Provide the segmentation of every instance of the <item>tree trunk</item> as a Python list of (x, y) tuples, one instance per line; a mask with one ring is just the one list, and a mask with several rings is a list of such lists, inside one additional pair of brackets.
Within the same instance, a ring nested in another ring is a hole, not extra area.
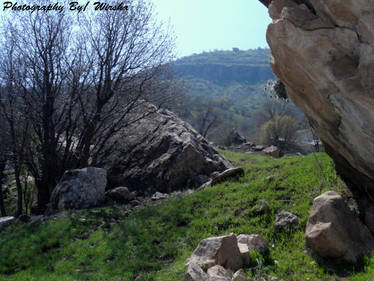
[(22, 186), (20, 178), (20, 170), (21, 170), (17, 160), (16, 158), (14, 162), (15, 172), (15, 177), (17, 192), (17, 210), (15, 216), (16, 217), (20, 216), (22, 213), (23, 201), (23, 197)]
[(4, 173), (5, 165), (5, 161), (0, 161), (0, 208), (1, 216), (5, 216), (7, 215), (6, 212), (4, 202), (2, 186), (4, 178), (5, 178)]

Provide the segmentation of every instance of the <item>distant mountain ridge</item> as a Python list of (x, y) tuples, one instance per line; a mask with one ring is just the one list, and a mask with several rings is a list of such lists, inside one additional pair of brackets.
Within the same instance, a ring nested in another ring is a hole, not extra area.
[(173, 63), (172, 67), (177, 74), (191, 78), (193, 77), (210, 81), (218, 84), (219, 85), (226, 85), (235, 82), (250, 84), (257, 84), (260, 82), (264, 82), (270, 79), (274, 79), (274, 75), (271, 70), (269, 63), (270, 57), (271, 55), (269, 49), (262, 49), (261, 48), (254, 50), (240, 51), (223, 51), (205, 52), (201, 54), (197, 54), (179, 59)]

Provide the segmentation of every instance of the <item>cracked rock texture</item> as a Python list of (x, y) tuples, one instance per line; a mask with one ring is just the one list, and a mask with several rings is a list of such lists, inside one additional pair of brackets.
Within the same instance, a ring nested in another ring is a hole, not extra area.
[[(349, 185), (358, 200), (374, 196), (374, 27), (374, 1), (370, 0), (277, 0), (269, 1), (259, 0), (269, 7), (269, 14), (273, 20), (267, 31), (267, 38), (273, 57), (271, 65), (274, 72), (286, 86), (288, 96), (306, 115), (324, 143), (328, 154), (334, 159), (338, 171), (342, 177)], [(366, 208), (368, 203), (361, 200), (361, 206)]]
[(199, 134), (188, 123), (183, 121), (170, 111), (164, 109), (156, 110), (155, 106), (149, 104), (139, 108), (146, 112), (154, 112), (125, 129), (119, 136), (116, 151), (107, 157), (104, 167), (108, 169), (108, 187), (125, 186), (131, 191), (135, 191), (141, 194), (152, 194), (156, 192), (169, 193), (176, 190), (197, 188), (210, 180), (210, 175), (214, 172), (222, 172), (234, 166), (221, 155)]

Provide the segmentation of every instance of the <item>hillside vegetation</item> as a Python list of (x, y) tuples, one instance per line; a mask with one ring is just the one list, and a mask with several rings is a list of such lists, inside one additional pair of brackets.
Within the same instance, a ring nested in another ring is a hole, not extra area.
[(263, 49), (259, 48), (254, 50), (217, 51), (207, 52), (196, 54), (179, 59), (172, 64), (172, 68), (178, 76), (183, 80), (185, 91), (185, 97), (183, 105), (179, 108), (172, 108), (176, 113), (199, 130), (198, 121), (209, 106), (212, 110), (220, 119), (220, 125), (218, 129), (211, 134), (211, 139), (217, 142), (221, 141), (216, 135), (222, 135), (222, 131), (228, 128), (237, 128), (243, 135), (249, 135), (251, 130), (253, 130), (252, 112), (260, 106), (267, 97), (264, 88), (268, 80), (276, 79), (269, 65), (270, 57), (270, 53), (269, 49)]
[[(305, 252), (304, 233), (313, 198), (324, 191), (332, 189), (345, 193), (345, 186), (336, 174), (330, 158), (324, 153), (305, 156), (293, 156), (276, 159), (239, 153), (223, 152), (228, 159), (245, 170), (245, 175), (237, 181), (229, 181), (187, 196), (163, 202), (156, 206), (137, 209), (130, 214), (124, 205), (67, 212), (56, 218), (43, 222), (24, 225), (20, 223), (7, 228), (0, 233), (0, 280), (139, 280), (148, 280), (173, 281), (182, 280), (185, 269), (184, 263), (201, 240), (210, 236), (234, 233), (256, 233), (262, 235), (268, 239), (271, 246), (269, 257), (252, 252), (252, 267), (245, 272), (255, 280), (270, 280), (270, 276), (275, 276), (280, 280), (338, 280)], [(299, 226), (293, 231), (284, 233), (275, 233), (274, 228), (274, 215), (281, 210), (288, 210), (300, 216)], [(346, 268), (353, 276), (349, 280), (363, 281), (374, 275), (373, 267), (374, 259), (364, 261), (364, 273), (355, 274), (355, 268)]]

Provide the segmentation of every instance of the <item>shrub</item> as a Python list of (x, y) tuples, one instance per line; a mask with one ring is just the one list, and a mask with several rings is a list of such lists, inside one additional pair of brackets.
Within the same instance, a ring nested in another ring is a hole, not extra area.
[(278, 115), (273, 118), (262, 125), (260, 133), (261, 143), (269, 145), (275, 145), (281, 147), (283, 147), (293, 143), (294, 139), (295, 139), (297, 127), (297, 123), (295, 119), (289, 116), (280, 116)]

